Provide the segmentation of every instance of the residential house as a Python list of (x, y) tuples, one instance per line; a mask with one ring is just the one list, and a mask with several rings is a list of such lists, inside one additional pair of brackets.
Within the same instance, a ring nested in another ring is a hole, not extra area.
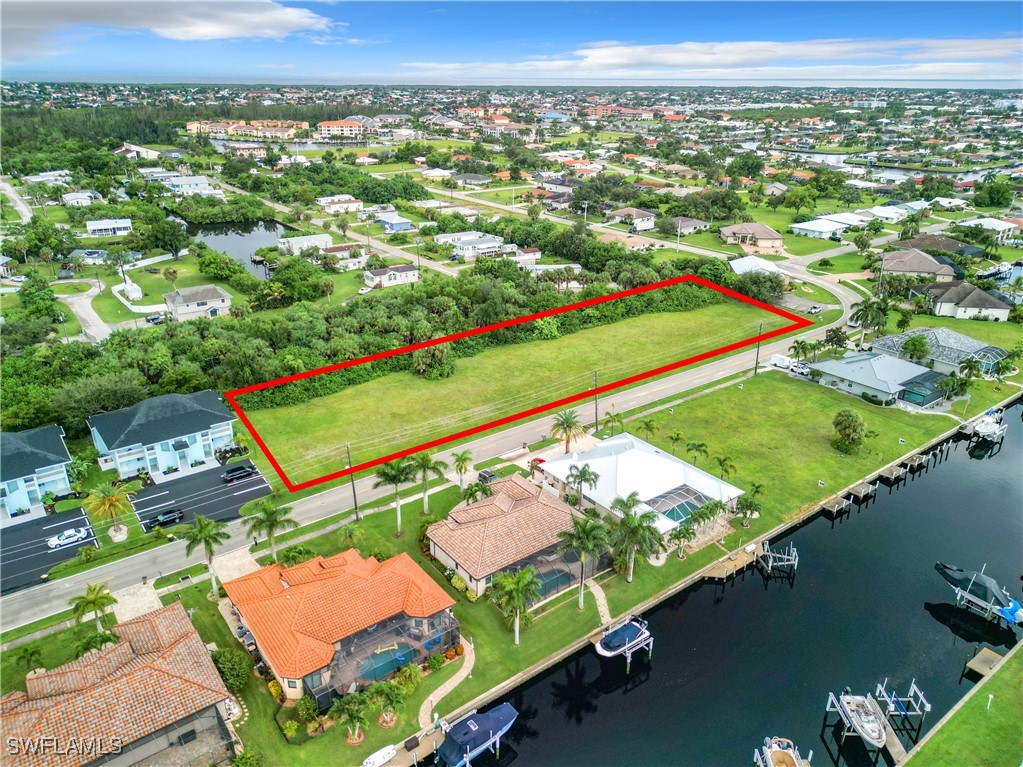
[(13, 275), (17, 264), (12, 258), (0, 254), (0, 277), (8, 277)]
[(719, 227), (719, 237), (726, 244), (739, 244), (748, 246), (761, 250), (780, 250), (783, 245), (783, 236), (769, 227), (759, 223), (752, 222)]
[(620, 245), (630, 252), (644, 251), (652, 247), (652, 243), (642, 237), (630, 236), (608, 232), (597, 235), (597, 240), (601, 242)]
[(319, 135), (324, 138), (361, 139), (364, 133), (364, 126), (359, 122), (351, 120), (332, 120), (318, 123), (317, 127)]
[(228, 156), (235, 156), (244, 157), (252, 159), (261, 159), (266, 157), (266, 147), (263, 143), (249, 142), (224, 142), (223, 147), (224, 154)]
[(828, 239), (835, 235), (839, 236), (845, 232), (849, 227), (849, 225), (841, 222), (823, 218), (819, 218), (804, 222), (791, 224), (790, 228), (792, 232), (797, 235), (818, 239)]
[(710, 227), (710, 223), (694, 218), (682, 216), (678, 216), (671, 219), (675, 222), (676, 232), (684, 236), (702, 231), (708, 231)]
[(779, 195), (784, 195), (789, 189), (788, 185), (778, 182), (772, 182), (764, 186), (764, 194), (771, 197)]
[(777, 274), (787, 281), (787, 276), (778, 267), (775, 263), (756, 256), (751, 255), (732, 259), (727, 263), (735, 274), (740, 275), (746, 274), (752, 272), (762, 272), (770, 274)]
[(100, 219), (102, 220), (86, 221), (87, 237), (105, 237), (122, 236), (131, 233), (133, 229), (131, 219)]
[(39, 184), (47, 184), (53, 186), (66, 186), (70, 184), (72, 179), (72, 173), (68, 170), (56, 170), (52, 171), (47, 171), (36, 174), (23, 176), (21, 180), (24, 185)]
[(186, 195), (197, 194), (202, 194), (212, 189), (209, 179), (205, 176), (177, 176), (164, 180), (164, 184), (176, 194)]
[[(223, 764), (234, 756), (233, 739), (228, 727), (227, 700), (231, 697), (190, 617), (179, 601), (112, 627), (117, 641), (56, 668), (31, 670), (25, 680), (25, 691), (15, 690), (0, 698), (6, 766), (14, 767), (78, 767), (88, 764), (129, 766)], [(43, 748), (10, 747), (35, 742)]]
[(970, 202), (964, 199), (954, 198), (939, 197), (933, 199), (930, 204), (934, 207), (944, 210), (968, 210), (972, 208)]
[(821, 220), (830, 221), (843, 224), (847, 227), (864, 227), (868, 224), (870, 219), (853, 213), (843, 212), (838, 213), (826, 214), (817, 217), (817, 220)]
[(18, 432), (5, 432), (0, 435), (0, 528), (6, 527), (46, 516), (42, 499), (48, 492), (58, 496), (70, 493), (70, 485), (67, 468), (71, 458), (64, 442), (64, 431), (55, 424)]
[(95, 200), (102, 199), (98, 193), (91, 191), (80, 191), (78, 192), (71, 192), (61, 195), (61, 201), (65, 206), (74, 207), (88, 207)]
[(465, 187), (483, 187), (488, 185), (492, 180), (490, 176), (470, 173), (464, 174), (456, 174), (450, 177), (460, 186)]
[(631, 226), (636, 232), (653, 230), (657, 217), (655, 213), (632, 207), (626, 207), (611, 211), (607, 215), (607, 222), (612, 224), (627, 220), (631, 221)]
[(454, 248), (454, 256), (464, 261), (474, 260), (479, 257), (496, 256), (502, 252), (504, 241), (502, 237), (474, 231), (434, 235), (434, 242), (443, 245), (452, 244)]
[(180, 174), (175, 171), (169, 170), (159, 167), (147, 167), (145, 168), (139, 168), (139, 172), (146, 181), (164, 182), (168, 179), (178, 177)]
[(670, 164), (662, 167), (663, 171), (674, 176), (687, 179), (702, 178), (702, 172), (693, 169), (681, 164)]
[(290, 701), (311, 694), (323, 711), (332, 699), (387, 678), (404, 665), (421, 661), (457, 645), (460, 641), (459, 624), (450, 611), (455, 602), (406, 552), (381, 562), (371, 556), (364, 559), (354, 548), (327, 558), (319, 556), (288, 569), (275, 564), (222, 584), (243, 625), (252, 635), (256, 648)]
[(393, 212), (382, 212), (376, 217), (376, 222), (382, 226), (385, 232), (389, 234), (397, 232), (411, 231), (416, 228), (411, 221)]
[(937, 282), (947, 282), (955, 279), (955, 272), (950, 266), (941, 263), (928, 254), (915, 248), (908, 248), (900, 250), (884, 253), (881, 257), (884, 272), (890, 274), (904, 274), (919, 278), (930, 278)]
[(604, 440), (595, 447), (582, 453), (572, 452), (549, 460), (542, 465), (544, 478), (563, 494), (577, 492), (568, 479), (572, 467), (587, 464), (599, 478), (595, 486), (584, 486), (582, 490), (584, 501), (592, 505), (603, 515), (613, 514), (612, 505), (616, 498), (624, 498), (636, 491), (641, 501), (637, 508), (638, 512), (656, 511), (655, 525), (663, 535), (688, 518), (693, 511), (712, 500), (719, 500), (733, 507), (742, 490), (628, 433), (624, 433)]
[(893, 206), (874, 206), (874, 207), (856, 210), (855, 214), (872, 219), (880, 219), (882, 222), (892, 224), (900, 222), (910, 214), (906, 209)]
[(363, 202), (349, 194), (340, 194), (316, 198), (315, 203), (324, 208), (327, 214), (356, 212), (361, 211), (363, 206)]
[(364, 284), (368, 287), (377, 289), (403, 285), (413, 284), (419, 281), (419, 273), (417, 268), (409, 263), (377, 269), (364, 271)]
[(202, 317), (216, 317), (228, 314), (231, 306), (232, 295), (217, 285), (201, 285), (193, 287), (181, 288), (168, 293), (163, 296), (167, 311), (174, 321), (185, 321)]
[(113, 154), (135, 160), (158, 160), (162, 154), (158, 151), (131, 143), (125, 142), (121, 147), (113, 151)]
[(206, 468), (216, 466), (215, 451), (233, 445), (233, 423), (236, 419), (234, 413), (223, 404), (216, 392), (205, 390), (189, 394), (169, 394), (150, 398), (130, 407), (115, 411), (96, 414), (87, 419), (94, 445), (99, 452), (99, 467), (104, 470), (115, 469), (121, 478), (135, 477), (142, 469), (152, 475), (174, 473), (192, 468), (192, 463), (203, 463)]
[(867, 395), (886, 404), (892, 404), (897, 400), (904, 400), (919, 406), (926, 406), (942, 398), (942, 393), (936, 384), (945, 377), (923, 366), (876, 351), (864, 352), (850, 352), (840, 358), (811, 363), (809, 367), (821, 373), (819, 384), (860, 396)]
[(1012, 307), (969, 282), (958, 279), (953, 281), (916, 286), (910, 289), (909, 294), (911, 298), (915, 295), (921, 295), (927, 298), (934, 315), (966, 319), (986, 318), (998, 321), (1007, 321)]
[(966, 245), (962, 242), (943, 235), (926, 234), (922, 234), (909, 240), (900, 241), (900, 247), (908, 247), (928, 251), (940, 251), (959, 254)]
[(996, 242), (1000, 244), (1005, 244), (1012, 237), (1016, 227), (1013, 223), (993, 218), (981, 218), (967, 222), (967, 226), (977, 226), (993, 233)]
[(380, 160), (376, 158), (366, 155), (356, 157), (355, 161), (355, 165), (360, 166), (366, 166), (380, 164)]
[(300, 253), (308, 248), (314, 248), (322, 250), (332, 245), (333, 241), (329, 234), (318, 234), (314, 235), (304, 235), (293, 237), (287, 237), (279, 238), (277, 244), (279, 249), (287, 254), (294, 255)]
[(573, 194), (575, 189), (583, 185), (581, 180), (569, 177), (563, 178), (553, 178), (542, 181), (542, 189), (548, 192), (559, 194)]
[(1008, 352), (1003, 348), (984, 344), (970, 337), (949, 329), (940, 327), (919, 327), (900, 334), (880, 337), (874, 340), (872, 344), (873, 349), (901, 357), (903, 344), (912, 336), (922, 335), (927, 343), (930, 352), (923, 361), (932, 367), (935, 371), (943, 373), (958, 373), (962, 363), (968, 359), (973, 358), (979, 362), (981, 373), (991, 376), (997, 363), (1008, 356)]
[(543, 585), (540, 600), (578, 581), (577, 566), (569, 564), (557, 551), (561, 543), (558, 533), (572, 529), (574, 511), (549, 489), (535, 484), (515, 473), (491, 483), (492, 495), (473, 503), (461, 504), (451, 511), (448, 518), (430, 525), (426, 532), (431, 555), (466, 581), (469, 591), (479, 596), (491, 585), (494, 576), (503, 571), (516, 571), (530, 564), (537, 572)]
[(455, 173), (450, 170), (442, 168), (429, 168), (422, 171), (421, 174), (424, 178), (434, 180), (441, 180), (449, 178)]

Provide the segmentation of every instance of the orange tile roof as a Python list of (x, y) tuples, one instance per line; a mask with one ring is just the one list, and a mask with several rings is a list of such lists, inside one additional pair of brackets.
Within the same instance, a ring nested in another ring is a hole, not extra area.
[(493, 495), (478, 502), (454, 509), (446, 519), (431, 525), (426, 535), (449, 555), (476, 580), (481, 579), (558, 543), (558, 532), (571, 528), (573, 515), (570, 508), (556, 496), (518, 475), (514, 474), (492, 483)]
[[(120, 640), (115, 645), (88, 654), (65, 665), (26, 678), (27, 692), (16, 691), (0, 697), (0, 718), (3, 738), (58, 738), (59, 742), (84, 744), (91, 738), (107, 749), (118, 745), (111, 740), (117, 738), (124, 746), (229, 698), (229, 694), (204, 645), (181, 604), (177, 602), (112, 628)], [(94, 761), (100, 754), (85, 751), (62, 753), (53, 748), (31, 755), (6, 753), (5, 765), (72, 767)]]
[(372, 557), (363, 559), (354, 548), (328, 558), (318, 557), (290, 568), (272, 565), (222, 585), (252, 633), (263, 656), (281, 678), (296, 679), (328, 666), (334, 654), (334, 643), (401, 612), (414, 617), (428, 617), (455, 604), (451, 597), (404, 552), (381, 563)]

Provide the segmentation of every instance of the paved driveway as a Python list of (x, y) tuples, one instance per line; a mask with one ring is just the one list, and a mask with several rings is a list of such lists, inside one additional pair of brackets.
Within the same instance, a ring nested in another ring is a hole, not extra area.
[[(80, 508), (47, 516), (5, 528), (0, 535), (0, 591), (7, 592), (40, 583), (40, 577), (56, 564), (74, 558), (77, 554), (78, 548), (95, 542), (95, 537), (84, 513)], [(46, 540), (67, 529), (76, 527), (89, 527), (89, 537), (59, 549), (49, 549), (46, 545)]]
[[(166, 510), (180, 508), (184, 511), (184, 523), (192, 523), (196, 514), (220, 521), (226, 521), (240, 517), (239, 509), (246, 502), (269, 495), (270, 487), (265, 477), (261, 475), (226, 484), (221, 478), (224, 469), (217, 468), (140, 490), (132, 503), (140, 522), (146, 522)], [(230, 466), (252, 465), (251, 461), (232, 462)]]

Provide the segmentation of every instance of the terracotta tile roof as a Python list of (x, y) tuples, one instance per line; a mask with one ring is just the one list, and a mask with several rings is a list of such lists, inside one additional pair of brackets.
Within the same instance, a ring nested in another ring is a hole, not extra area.
[[(179, 602), (113, 627), (120, 640), (117, 644), (61, 666), (26, 678), (27, 692), (16, 691), (0, 697), (0, 716), (3, 739), (58, 737), (66, 743), (99, 739), (106, 748), (116, 745), (111, 739), (118, 738), (124, 746), (230, 697), (203, 643)], [(96, 759), (96, 753), (59, 753), (53, 749), (31, 755), (7, 753), (4, 765), (76, 767)]]
[(354, 548), (328, 558), (318, 557), (290, 568), (273, 565), (224, 584), (224, 588), (255, 638), (260, 651), (281, 678), (297, 679), (327, 666), (334, 655), (334, 643), (401, 612), (414, 617), (428, 617), (455, 604), (446, 592), (404, 552), (381, 563), (372, 557), (363, 559)]
[(493, 496), (451, 511), (448, 519), (432, 524), (427, 531), (428, 538), (441, 548), (474, 578), (481, 579), (558, 543), (558, 532), (569, 529), (572, 524), (572, 510), (556, 496), (516, 474), (493, 482)]

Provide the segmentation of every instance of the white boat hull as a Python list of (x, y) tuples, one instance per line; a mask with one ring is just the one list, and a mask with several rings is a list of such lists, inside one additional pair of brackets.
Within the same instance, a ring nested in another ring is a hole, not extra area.
[(858, 735), (867, 743), (876, 748), (884, 746), (886, 739), (886, 719), (877, 702), (870, 696), (864, 696), (844, 694), (839, 697), (840, 704), (845, 712), (848, 721)]

